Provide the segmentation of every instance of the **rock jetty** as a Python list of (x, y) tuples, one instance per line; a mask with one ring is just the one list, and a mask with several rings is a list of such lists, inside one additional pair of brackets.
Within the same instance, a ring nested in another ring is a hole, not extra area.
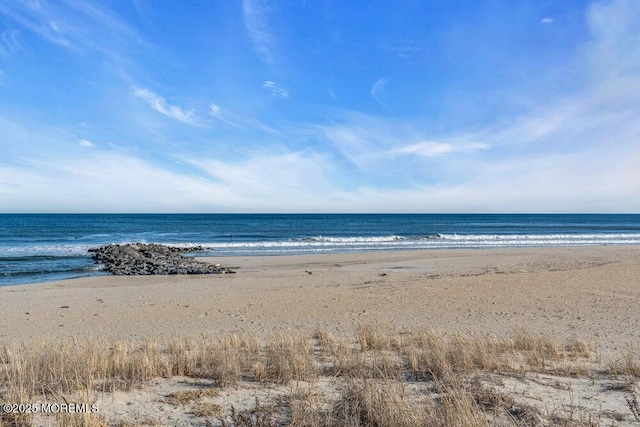
[(183, 253), (197, 252), (205, 250), (202, 246), (184, 247), (174, 247), (157, 244), (147, 244), (138, 243), (134, 244), (112, 244), (89, 249), (95, 262), (104, 265), (105, 270), (116, 275), (157, 275), (180, 274), (216, 274), (235, 273), (228, 268), (224, 268), (217, 264), (210, 264), (198, 261), (194, 258), (184, 257)]

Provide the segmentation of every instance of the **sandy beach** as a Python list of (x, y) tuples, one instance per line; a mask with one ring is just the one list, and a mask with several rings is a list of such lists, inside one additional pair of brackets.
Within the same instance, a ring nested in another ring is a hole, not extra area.
[[(636, 425), (638, 406), (640, 366), (629, 345), (640, 342), (640, 246), (503, 249), (379, 252), (303, 256), (208, 258), (203, 260), (235, 268), (235, 275), (102, 277), (0, 288), (0, 346), (9, 345), (5, 358), (13, 366), (22, 362), (27, 380), (9, 379), (8, 402), (37, 401), (38, 389), (21, 396), (22, 384), (56, 383), (50, 373), (60, 371), (62, 384), (70, 378), (65, 372), (85, 372), (67, 397), (100, 408), (99, 414), (71, 415), (91, 426), (203, 425), (234, 425), (233, 412), (249, 418), (261, 415), (287, 425), (342, 425), (336, 417), (360, 416), (355, 408), (341, 413), (343, 402), (355, 393), (364, 405), (381, 405), (379, 425), (522, 425), (539, 425), (558, 420), (575, 425)], [(120, 366), (136, 385), (107, 390), (81, 381), (103, 381), (92, 360), (107, 360)], [(42, 413), (24, 419), (0, 414), (0, 426), (28, 421), (27, 425), (56, 425), (56, 417)], [(448, 364), (444, 376), (419, 379), (423, 368), (430, 373), (435, 359)], [(438, 396), (444, 386), (445, 394), (462, 397), (450, 408), (429, 396)], [(468, 365), (464, 353), (473, 352), (480, 365)], [(455, 341), (457, 331), (476, 341)], [(588, 342), (587, 353), (571, 342)], [(385, 336), (403, 336), (403, 345)], [(305, 363), (303, 373), (297, 374), (296, 363)], [(505, 354), (489, 356), (500, 345)], [(61, 402), (60, 392), (46, 399)], [(272, 364), (291, 363), (281, 371)], [(205, 364), (214, 371), (197, 373)], [(371, 335), (363, 348), (363, 334)]]
[(426, 327), (439, 331), (459, 330), (487, 334), (510, 334), (522, 326), (535, 333), (562, 339), (578, 338), (599, 343), (603, 349), (614, 351), (629, 342), (640, 342), (640, 248), (633, 246), (598, 247), (407, 251), (297, 256), (208, 258), (204, 260), (238, 268), (236, 274), (197, 276), (98, 277), (40, 284), (1, 287), (0, 344), (46, 337), (92, 336), (127, 339), (236, 332), (264, 332), (276, 330), (303, 330), (312, 332), (318, 328), (349, 330), (362, 323), (379, 323), (399, 330)]

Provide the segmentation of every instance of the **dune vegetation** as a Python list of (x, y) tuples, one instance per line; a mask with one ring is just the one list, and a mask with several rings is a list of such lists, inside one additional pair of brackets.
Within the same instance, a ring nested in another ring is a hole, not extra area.
[[(0, 413), (0, 426), (150, 426), (173, 425), (178, 418), (184, 425), (223, 426), (494, 426), (587, 426), (630, 425), (640, 421), (639, 401), (640, 360), (630, 345), (616, 357), (602, 357), (596, 345), (576, 340), (562, 343), (521, 330), (508, 337), (468, 335), (460, 333), (441, 334), (428, 330), (398, 332), (379, 325), (360, 325), (354, 332), (344, 333), (323, 329), (310, 334), (274, 332), (266, 335), (231, 334), (222, 336), (176, 337), (168, 340), (112, 341), (95, 338), (78, 338), (7, 345), (0, 348), (0, 401), (16, 404), (51, 402), (97, 405), (101, 410), (76, 413)], [(158, 394), (152, 401), (170, 408), (165, 415), (141, 412), (134, 399), (142, 393)], [(127, 409), (109, 411), (119, 405), (116, 396), (131, 395)], [(594, 390), (591, 400), (598, 403), (591, 406), (580, 399), (585, 387)], [(161, 393), (153, 385), (165, 384)]]

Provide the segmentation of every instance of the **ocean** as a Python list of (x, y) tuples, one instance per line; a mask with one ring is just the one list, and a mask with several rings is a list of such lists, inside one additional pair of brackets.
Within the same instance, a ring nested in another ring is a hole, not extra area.
[(92, 260), (87, 250), (92, 247), (113, 243), (160, 243), (178, 246), (201, 245), (207, 248), (205, 254), (217, 256), (311, 254), (362, 251), (545, 246), (640, 245), (640, 214), (634, 214), (0, 214), (0, 286), (41, 282), (105, 274)]

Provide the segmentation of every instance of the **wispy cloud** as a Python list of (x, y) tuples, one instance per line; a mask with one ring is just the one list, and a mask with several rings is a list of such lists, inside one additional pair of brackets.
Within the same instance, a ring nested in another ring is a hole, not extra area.
[[(632, 212), (640, 210), (640, 155), (637, 150), (640, 139), (640, 122), (635, 119), (640, 108), (640, 35), (633, 29), (640, 25), (640, 4), (627, 1), (594, 4), (588, 15), (593, 38), (585, 47), (580, 68), (589, 70), (590, 78), (573, 94), (542, 104), (528, 112), (476, 130), (445, 134), (435, 134), (419, 127), (417, 123), (397, 122), (387, 118), (347, 114), (336, 124), (317, 128), (326, 140), (349, 161), (353, 179), (358, 179), (358, 189), (347, 193), (347, 198), (362, 203), (362, 210), (373, 210), (377, 207), (398, 204), (407, 210), (452, 211), (583, 211), (621, 211)], [(402, 183), (400, 188), (383, 190), (379, 182)]]
[[(321, 94), (305, 92), (297, 74), (284, 82), (278, 73), (259, 70), (241, 83), (256, 82), (244, 99), (224, 84), (207, 86), (205, 79), (181, 88), (184, 77), (165, 67), (158, 76), (144, 60), (134, 62), (146, 70), (146, 78), (127, 78), (112, 87), (96, 79), (102, 90), (80, 100), (98, 99), (101, 116), (65, 111), (69, 118), (48, 126), (35, 113), (31, 115), (3, 98), (0, 114), (0, 207), (17, 211), (57, 210), (76, 211), (247, 211), (332, 212), (451, 211), (640, 211), (640, 123), (637, 119), (640, 102), (640, 3), (633, 0), (615, 0), (593, 3), (586, 13), (590, 40), (562, 61), (571, 71), (572, 85), (548, 98), (531, 96), (526, 109), (491, 118), (485, 124), (447, 122), (447, 111), (431, 105), (408, 113), (372, 115), (325, 105), (295, 104), (298, 99), (338, 100), (334, 92), (315, 79)], [(38, 35), (56, 56), (61, 46), (86, 62), (89, 48), (100, 58), (136, 57), (127, 50), (128, 40), (140, 48), (140, 34), (102, 4), (77, 0), (25, 2), (0, 2), (2, 22), (21, 23), (22, 29), (0, 32), (0, 57), (13, 59)], [(243, 3), (244, 26), (260, 59), (271, 66), (277, 53), (272, 10), (265, 2), (248, 0)], [(335, 88), (344, 106), (360, 105), (348, 84), (355, 81), (371, 82), (370, 96), (382, 105), (396, 84), (406, 93), (417, 73), (402, 81), (391, 70), (375, 69), (375, 82), (354, 74), (337, 79)], [(423, 57), (431, 42), (423, 40), (386, 51), (388, 59)], [(154, 81), (167, 86), (177, 77), (172, 87), (160, 94), (131, 82)], [(558, 24), (552, 18), (535, 15), (534, 25)], [(526, 85), (515, 87), (506, 81), (500, 90), (529, 92)], [(264, 108), (278, 103), (291, 104), (284, 117), (280, 108)], [(445, 119), (435, 124), (425, 116), (432, 113)], [(492, 95), (478, 87), (478, 98)], [(205, 88), (201, 93), (188, 92), (194, 87)], [(298, 88), (292, 95), (283, 85)], [(484, 108), (480, 100), (473, 108)]]
[(334, 89), (330, 87), (328, 92), (330, 97), (335, 103), (339, 104), (340, 102), (337, 96), (333, 90)]
[[(213, 201), (217, 199), (233, 199), (233, 195), (228, 193), (225, 188), (201, 178), (180, 174), (127, 155), (111, 152), (99, 152), (89, 149), (83, 157), (67, 157), (64, 162), (60, 159), (34, 160), (29, 163), (30, 168), (0, 167), (0, 173), (6, 182), (0, 182), (0, 204), (7, 206), (4, 202), (9, 200), (16, 211), (29, 212), (170, 212), (183, 211), (186, 205), (196, 206), (202, 204), (203, 210), (214, 209)], [(60, 192), (59, 188), (64, 188), (65, 192)]]
[(399, 58), (405, 60), (412, 58), (419, 54), (422, 50), (421, 48), (411, 45), (406, 45), (404, 46), (386, 46), (385, 49), (392, 52)]
[(426, 157), (435, 157), (458, 153), (468, 153), (480, 150), (484, 150), (489, 147), (485, 144), (478, 143), (464, 144), (459, 144), (428, 141), (425, 141), (389, 151), (389, 154), (413, 154)]
[(208, 113), (212, 117), (218, 120), (234, 127), (243, 128), (242, 123), (246, 121), (220, 107), (219, 105), (215, 104), (210, 104)]
[[(587, 21), (594, 38), (588, 50), (590, 64), (594, 72), (599, 73), (598, 78), (607, 79), (630, 77), (636, 80), (640, 79), (637, 72), (640, 68), (640, 23), (640, 2), (632, 0), (619, 0), (615, 1), (594, 3), (589, 9)], [(627, 88), (627, 94), (637, 93)]]
[(383, 91), (386, 84), (389, 80), (390, 79), (384, 78), (379, 78), (374, 84), (371, 89), (370, 92), (371, 96), (381, 105), (386, 107), (386, 106), (382, 101), (380, 97), (381, 97)]
[(314, 193), (318, 190), (324, 191), (331, 187), (328, 178), (331, 167), (327, 159), (316, 153), (294, 152), (279, 154), (254, 155), (240, 162), (225, 162), (214, 159), (204, 159), (192, 160), (192, 163), (198, 166), (211, 177), (231, 187), (235, 191), (247, 198), (254, 197), (262, 198), (267, 194), (274, 196), (278, 193), (289, 195), (286, 197), (294, 199), (298, 196), (308, 200), (308, 196), (303, 196), (304, 192)]
[(209, 109), (209, 113), (213, 116), (217, 118), (220, 117), (222, 110), (219, 105), (214, 104), (210, 104)]
[[(475, 174), (462, 181), (455, 180), (451, 183), (420, 184), (400, 189), (386, 189), (369, 185), (358, 185), (352, 190), (345, 189), (335, 178), (342, 173), (331, 159), (312, 153), (294, 152), (278, 155), (252, 156), (238, 163), (209, 158), (190, 159), (202, 173), (196, 174), (175, 171), (124, 154), (112, 152), (97, 152), (80, 157), (30, 161), (27, 167), (0, 167), (0, 203), (21, 211), (171, 212), (190, 211), (243, 212), (278, 211), (317, 212), (399, 212), (405, 211), (453, 212), (485, 212), (508, 211), (521, 212), (560, 211), (637, 211), (640, 207), (637, 196), (640, 186), (636, 171), (640, 165), (640, 158), (623, 158), (606, 154), (605, 160), (620, 160), (615, 166), (594, 160), (603, 152), (574, 155), (547, 156), (531, 159), (477, 162)], [(625, 204), (611, 202), (617, 200), (626, 200)], [(66, 188), (63, 194), (57, 188)]]
[[(100, 3), (78, 0), (69, 0), (62, 2), (46, 0), (37, 1), (22, 1), (0, 2), (0, 12), (46, 41), (76, 52), (82, 51), (87, 49), (97, 51), (120, 63), (124, 62), (134, 47), (145, 47), (149, 52), (151, 45), (144, 40), (136, 29)], [(15, 46), (19, 34), (12, 31), (5, 31), (2, 36), (6, 51), (8, 46)]]
[(280, 133), (272, 127), (268, 126), (259, 120), (255, 118), (244, 117), (220, 106), (212, 103), (209, 106), (208, 114), (217, 120), (239, 129), (246, 130), (251, 129), (275, 135)]
[(151, 108), (160, 113), (179, 121), (192, 125), (198, 125), (198, 122), (194, 112), (185, 110), (178, 106), (168, 104), (164, 98), (147, 89), (141, 88), (134, 88), (133, 93), (136, 96), (146, 101)]
[(403, 134), (396, 134), (394, 130), (389, 131), (390, 124), (388, 120), (357, 114), (356, 115), (347, 113), (341, 122), (323, 126), (312, 126), (309, 132), (311, 138), (326, 141), (339, 157), (348, 162), (349, 167), (368, 173), (376, 170), (377, 165), (372, 163), (377, 154), (387, 151), (394, 146), (393, 139), (399, 138)]
[(273, 52), (276, 41), (275, 37), (270, 29), (269, 20), (270, 9), (265, 0), (243, 0), (243, 7), (244, 25), (258, 55), (266, 64), (270, 65), (274, 63), (274, 56)]
[(286, 98), (290, 95), (289, 94), (288, 90), (285, 89), (277, 86), (276, 82), (272, 81), (264, 81), (262, 85), (263, 88), (272, 94), (272, 96), (282, 98)]
[[(561, 211), (640, 211), (640, 157), (634, 144), (640, 137), (640, 124), (619, 125), (628, 121), (621, 117), (599, 124), (591, 137), (582, 133), (576, 136), (583, 146), (572, 145), (543, 150), (534, 155), (517, 153), (519, 141), (513, 141), (509, 151), (497, 156), (483, 156), (483, 146), (469, 146), (469, 135), (454, 140), (405, 144), (409, 134), (400, 131), (402, 126), (377, 117), (348, 116), (349, 122), (327, 129), (317, 128), (315, 136), (334, 142), (363, 167), (357, 169), (328, 153), (310, 149), (300, 150), (280, 148), (279, 152), (246, 152), (241, 160), (225, 159), (210, 155), (181, 155), (180, 160), (194, 167), (174, 169), (175, 159), (166, 154), (167, 162), (153, 164), (123, 150), (95, 148), (73, 152), (38, 154), (13, 165), (0, 165), (0, 205), (19, 211), (78, 211), (115, 212), (119, 211), (158, 212), (202, 211), (231, 212), (289, 211), (306, 212), (361, 212), (428, 211), (432, 212)], [(530, 125), (520, 121), (515, 128), (484, 131), (487, 144), (504, 144), (505, 134), (516, 136), (523, 129), (536, 127), (539, 119), (532, 117)], [(15, 144), (34, 139), (33, 129), (2, 126), (4, 131), (9, 131)], [(577, 122), (568, 117), (562, 124), (540, 134), (552, 141)], [(422, 169), (444, 169), (431, 183), (424, 179), (408, 180)], [(604, 132), (614, 128), (622, 130), (598, 144)], [(466, 149), (470, 150), (463, 156), (449, 156)], [(390, 147), (395, 147), (397, 153), (390, 155)], [(63, 142), (68, 136), (59, 135)]]
[(61, 30), (60, 27), (66, 27), (65, 23), (60, 23), (63, 13), (60, 5), (50, 4), (46, 2), (0, 2), (0, 12), (8, 16), (20, 24), (37, 34), (41, 37), (50, 42), (73, 49), (73, 45)]
[(14, 54), (18, 49), (20, 45), (19, 36), (20, 32), (17, 30), (4, 30), (0, 38), (0, 57), (7, 58)]

